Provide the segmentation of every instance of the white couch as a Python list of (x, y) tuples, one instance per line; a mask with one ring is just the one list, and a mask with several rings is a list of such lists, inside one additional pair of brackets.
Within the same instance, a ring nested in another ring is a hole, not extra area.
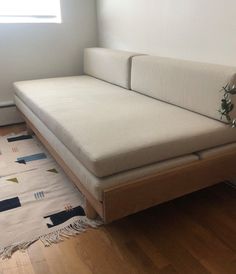
[[(127, 186), (139, 184), (142, 179), (153, 177), (157, 179), (159, 175), (183, 167), (199, 166), (200, 162), (211, 160), (217, 156), (228, 155), (236, 150), (236, 130), (231, 128), (220, 120), (219, 108), (222, 95), (219, 91), (223, 85), (235, 79), (236, 68), (230, 67), (157, 57), (128, 52), (98, 48), (90, 48), (85, 50), (84, 59), (84, 75), (71, 77), (26, 81), (15, 83), (15, 100), (17, 107), (24, 116), (27, 122), (59, 161), (67, 173), (78, 186), (101, 217), (108, 222), (150, 206), (147, 201), (143, 202), (144, 206), (139, 206), (139, 201), (143, 197), (133, 198), (132, 190), (128, 199), (133, 200), (129, 206), (113, 216), (105, 211), (112, 211), (109, 207), (119, 207), (119, 196), (116, 203), (112, 206), (112, 196), (108, 199), (106, 195), (112, 190), (123, 189), (118, 196), (126, 192)], [(152, 197), (151, 206), (218, 182), (215, 178), (202, 183), (188, 182), (188, 187), (179, 186), (173, 183), (174, 194), (170, 183), (166, 188), (160, 183), (161, 189), (156, 196)], [(163, 192), (164, 199), (154, 199)], [(221, 179), (229, 179), (223, 171)], [(133, 196), (137, 197), (137, 189)], [(158, 185), (158, 180), (152, 184)], [(231, 171), (230, 176), (234, 175)]]

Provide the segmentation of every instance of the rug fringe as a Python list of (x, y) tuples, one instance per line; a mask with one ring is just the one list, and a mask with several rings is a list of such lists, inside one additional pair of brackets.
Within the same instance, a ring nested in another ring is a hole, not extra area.
[(75, 220), (71, 223), (66, 225), (66, 226), (48, 234), (43, 235), (36, 238), (30, 241), (25, 242), (12, 245), (7, 247), (1, 248), (0, 249), (0, 258), (5, 259), (10, 259), (14, 252), (19, 251), (17, 250), (24, 252), (28, 249), (28, 247), (34, 243), (39, 240), (43, 243), (45, 247), (48, 247), (52, 245), (52, 244), (56, 244), (63, 241), (65, 238), (69, 238), (79, 234), (86, 231), (87, 228), (96, 228), (104, 223), (100, 220), (91, 220), (86, 217), (80, 217), (80, 219)]

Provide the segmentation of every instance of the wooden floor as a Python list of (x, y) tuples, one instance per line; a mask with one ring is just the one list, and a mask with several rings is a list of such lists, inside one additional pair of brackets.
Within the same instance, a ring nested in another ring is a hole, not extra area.
[[(221, 184), (172, 201), (123, 219), (95, 230), (90, 230), (78, 236), (46, 249), (39, 241), (32, 245), (26, 253), (16, 252), (10, 260), (0, 261), (0, 274), (21, 273), (50, 274), (54, 273), (81, 274), (93, 273), (100, 274), (115, 274), (150, 273), (171, 274), (175, 273), (188, 274), (196, 273), (203, 274), (207, 273), (230, 274), (236, 274), (236, 189), (224, 184)], [(22, 130), (25, 126), (17, 126), (6, 128), (0, 128), (0, 135), (10, 132)], [(4, 232), (0, 231), (3, 238)]]

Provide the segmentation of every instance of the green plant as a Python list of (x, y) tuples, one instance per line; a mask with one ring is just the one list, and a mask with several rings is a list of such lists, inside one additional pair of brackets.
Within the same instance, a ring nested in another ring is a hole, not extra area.
[(221, 107), (219, 111), (221, 115), (221, 119), (223, 119), (223, 117), (225, 117), (229, 124), (234, 128), (236, 127), (236, 118), (232, 118), (231, 115), (230, 115), (234, 108), (234, 104), (232, 102), (231, 97), (232, 95), (236, 95), (236, 86), (234, 85), (231, 86), (229, 83), (225, 86), (224, 86), (220, 92), (224, 92), (223, 98), (221, 101)]

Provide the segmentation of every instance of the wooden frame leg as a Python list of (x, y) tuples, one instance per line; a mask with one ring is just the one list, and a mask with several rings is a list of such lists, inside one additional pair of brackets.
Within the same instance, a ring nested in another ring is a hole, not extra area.
[(27, 124), (26, 125), (26, 130), (29, 135), (33, 135), (34, 133), (30, 126)]
[(97, 213), (90, 203), (89, 204), (88, 200), (86, 200), (86, 205), (85, 210), (86, 216), (90, 219), (95, 219), (97, 217)]

